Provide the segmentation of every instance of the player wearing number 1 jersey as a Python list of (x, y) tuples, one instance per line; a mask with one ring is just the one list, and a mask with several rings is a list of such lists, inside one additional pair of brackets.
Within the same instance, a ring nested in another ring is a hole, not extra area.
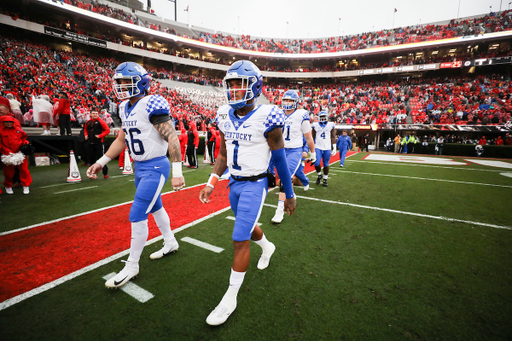
[(219, 154), (216, 159), (213, 171), (207, 184), (200, 193), (200, 201), (207, 203), (217, 181), (228, 166), (231, 175), (229, 184), (230, 192), (229, 196), (231, 207), (235, 215), (235, 222), (232, 236), (234, 248), (234, 257), (228, 289), (220, 302), (207, 318), (206, 322), (211, 325), (218, 325), (224, 323), (237, 306), (237, 296), (250, 261), (250, 239), (256, 242), (263, 250), (257, 266), (261, 270), (268, 267), (270, 259), (276, 248), (274, 244), (268, 241), (261, 228), (257, 225), (268, 189), (267, 171), (271, 155), (283, 184), (286, 197), (283, 209), (291, 215), (295, 208), (295, 200), (284, 149), (282, 133), (285, 116), (280, 108), (270, 105), (256, 105), (256, 99), (261, 93), (263, 84), (261, 72), (252, 62), (243, 60), (233, 63), (229, 69), (223, 83), (230, 104), (219, 108), (216, 118), (221, 137)]
[[(318, 185), (322, 179), (322, 175), (320, 163), (323, 162), (323, 187), (328, 187), (327, 181), (329, 170), (330, 157), (336, 153), (336, 149), (335, 126), (333, 122), (328, 122), (328, 116), (327, 112), (323, 111), (319, 113), (319, 122), (312, 123), (313, 133), (313, 137), (315, 140), (316, 153), (317, 157), (315, 167), (318, 177), (316, 183)], [(331, 154), (331, 144), (333, 149)]]
[(166, 155), (168, 150), (171, 159), (173, 176), (171, 181), (174, 189), (179, 191), (184, 185), (184, 180), (182, 175), (180, 145), (170, 117), (170, 109), (167, 100), (159, 95), (148, 95), (151, 78), (144, 68), (137, 63), (125, 62), (117, 66), (113, 79), (113, 88), (118, 98), (124, 100), (120, 106), (119, 114), (122, 121), (122, 129), (104, 156), (97, 160), (87, 171), (88, 177), (94, 179), (99, 172), (111, 159), (116, 157), (128, 147), (130, 155), (135, 162), (135, 180), (136, 192), (129, 216), (132, 231), (130, 253), (125, 266), (117, 275), (109, 279), (105, 284), (108, 288), (118, 288), (139, 274), (139, 260), (148, 237), (148, 214), (151, 213), (164, 238), (164, 245), (162, 249), (149, 255), (151, 259), (157, 259), (174, 252), (178, 249), (178, 244), (170, 227), (170, 219), (162, 204), (161, 191), (170, 174), (171, 166)]
[[(292, 178), (301, 164), (303, 153), (303, 138), (305, 137), (309, 150), (313, 151), (309, 160), (314, 164), (316, 159), (315, 147), (311, 132), (311, 127), (310, 123), (309, 112), (303, 109), (297, 108), (299, 97), (297, 92), (293, 90), (288, 90), (283, 95), (282, 100), (282, 107), (285, 113), (285, 121), (283, 134), (285, 151), (289, 171)], [(271, 221), (276, 224), (281, 223), (284, 217), (284, 205), (285, 195), (284, 188), (280, 186), (278, 206), (274, 216)], [(271, 160), (270, 169), (272, 170), (275, 168)]]

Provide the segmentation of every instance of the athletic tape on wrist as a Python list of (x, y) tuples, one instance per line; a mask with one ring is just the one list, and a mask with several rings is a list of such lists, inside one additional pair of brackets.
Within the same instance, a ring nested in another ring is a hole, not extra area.
[(104, 154), (101, 158), (96, 161), (96, 163), (100, 164), (102, 167), (106, 167), (105, 166), (111, 159), (105, 155)]
[(219, 180), (219, 175), (212, 173), (206, 185), (207, 186), (213, 188), (214, 188), (216, 184)]
[(180, 162), (173, 162), (172, 165), (172, 171), (173, 177), (181, 177), (183, 176), (182, 169), (182, 163)]

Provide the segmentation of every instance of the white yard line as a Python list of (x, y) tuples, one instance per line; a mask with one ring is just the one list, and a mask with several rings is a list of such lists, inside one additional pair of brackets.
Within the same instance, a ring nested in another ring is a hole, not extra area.
[[(133, 297), (133, 298), (142, 303), (144, 303), (154, 297), (154, 295), (137, 285), (130, 281), (118, 288), (122, 291)], [(107, 280), (115, 276), (117, 274), (114, 272), (103, 277), (104, 280)]]
[(69, 190), (57, 192), (54, 192), (54, 194), (59, 194), (71, 192), (83, 190), (99, 187), (97, 186), (88, 186), (90, 187), (85, 187)]
[(439, 216), (430, 215), (404, 211), (382, 208), (370, 206), (335, 201), (301, 196), (296, 197), (309, 200), (322, 202), (341, 205), (367, 209), (381, 211), (406, 215), (416, 216), (426, 218), (448, 221), (481, 226), (490, 227), (500, 229), (512, 230), (512, 227), (508, 226), (504, 226), (479, 222), (475, 221), (471, 221), (458, 219)]
[(497, 187), (508, 188), (512, 188), (512, 186), (508, 185), (501, 185), (484, 183), (470, 182), (454, 180), (436, 179), (410, 176), (406, 176), (389, 174), (383, 174), (373, 173), (361, 172), (351, 171), (345, 170), (344, 173), (362, 174), (367, 175), (386, 177), (402, 178), (406, 179), (423, 180), (432, 181), (445, 182), (462, 184), (469, 185), (477, 185)]
[(181, 240), (191, 244), (202, 248), (216, 253), (220, 253), (220, 252), (224, 251), (224, 249), (210, 244), (205, 242), (200, 241), (196, 239), (188, 237), (183, 237), (185, 238), (181, 238)]

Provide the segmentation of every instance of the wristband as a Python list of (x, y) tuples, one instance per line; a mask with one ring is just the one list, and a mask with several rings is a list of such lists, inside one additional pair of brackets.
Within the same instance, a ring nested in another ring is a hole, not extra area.
[(112, 159), (110, 158), (105, 155), (104, 154), (101, 158), (96, 161), (96, 163), (100, 164), (102, 167), (106, 167), (104, 166)]
[(180, 162), (173, 162), (172, 165), (172, 171), (173, 177), (183, 177), (182, 170), (182, 163)]
[(212, 173), (206, 185), (207, 186), (213, 188), (219, 180), (219, 175)]

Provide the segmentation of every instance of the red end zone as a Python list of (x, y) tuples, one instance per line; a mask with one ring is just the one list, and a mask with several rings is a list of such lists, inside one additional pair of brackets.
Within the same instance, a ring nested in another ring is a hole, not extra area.
[[(81, 216), (70, 218), (5, 235), (0, 237), (0, 254), (4, 261), (0, 273), (0, 302), (19, 295), (51, 282), (125, 250), (129, 249), (131, 234), (130, 223), (128, 219), (131, 203), (106, 209)], [(163, 204), (170, 217), (172, 230), (216, 212), (229, 206), (227, 182), (221, 182), (216, 188), (209, 204), (202, 204), (199, 200), (199, 193), (203, 186), (192, 187), (179, 192), (168, 193), (162, 196)], [(154, 222), (153, 218), (149, 218), (149, 239), (159, 236), (160, 232)], [(303, 172), (308, 173), (315, 169), (312, 165), (307, 164)], [(331, 164), (339, 160), (339, 152), (330, 159)], [(348, 151), (347, 156), (355, 153)]]

